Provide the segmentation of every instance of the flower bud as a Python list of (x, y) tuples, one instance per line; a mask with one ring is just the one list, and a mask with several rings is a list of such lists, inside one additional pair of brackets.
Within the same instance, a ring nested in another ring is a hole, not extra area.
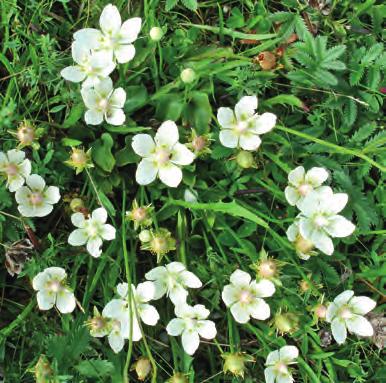
[(110, 332), (111, 328), (111, 322), (109, 318), (104, 317), (101, 315), (96, 307), (94, 307), (93, 314), (94, 312), (94, 316), (86, 322), (86, 326), (87, 326), (90, 332), (91, 336), (96, 337), (102, 337), (106, 335)]
[(274, 325), (278, 331), (284, 334), (285, 333), (291, 333), (295, 332), (298, 328), (299, 322), (297, 315), (287, 312), (289, 313), (279, 313), (275, 315), (274, 320)]
[(277, 272), (277, 266), (276, 262), (272, 259), (270, 258), (266, 258), (268, 259), (263, 260), (258, 264), (257, 268), (257, 272), (258, 276), (262, 279), (270, 279), (276, 276)]
[(308, 291), (311, 287), (310, 283), (306, 280), (305, 281), (304, 279), (300, 281), (299, 286), (301, 292), (304, 293)]
[(86, 153), (83, 149), (76, 148), (72, 148), (72, 152), (70, 153), (70, 157), (65, 163), (75, 169), (77, 174), (81, 173), (85, 168), (93, 167), (92, 163), (91, 162), (91, 152), (89, 149)]
[(150, 242), (151, 238), (152, 240), (151, 232), (148, 230), (142, 230), (139, 234), (139, 238), (142, 243), (145, 243)]
[(315, 307), (314, 312), (315, 314), (318, 318), (323, 319), (326, 317), (327, 309), (327, 307), (326, 306), (322, 304), (319, 304)]
[(34, 128), (31, 124), (26, 121), (24, 121), (24, 122), (20, 124), (16, 134), (19, 141), (22, 146), (31, 146), (34, 141), (36, 137)]
[(246, 168), (250, 168), (254, 165), (254, 161), (253, 154), (250, 152), (242, 150), (242, 151), (239, 152), (236, 157), (236, 161), (239, 166), (246, 169)]
[(140, 357), (133, 365), (131, 369), (136, 371), (138, 380), (143, 381), (144, 381), (151, 371), (151, 364), (149, 359), (144, 357)]
[(207, 142), (207, 140), (205, 136), (197, 136), (192, 140), (191, 145), (195, 152), (199, 152), (206, 148)]
[(223, 368), (224, 373), (228, 372), (236, 377), (239, 376), (243, 379), (246, 368), (245, 365), (246, 362), (254, 362), (254, 358), (248, 355), (239, 352), (237, 353), (228, 353), (221, 355), (224, 359), (224, 363)]
[(150, 206), (152, 205), (144, 206), (139, 206), (136, 200), (134, 200), (132, 206), (132, 210), (127, 212), (126, 211), (126, 215), (129, 220), (134, 222), (134, 228), (136, 229), (141, 226), (142, 227), (146, 227), (151, 225), (152, 223), (152, 219), (150, 215), (150, 212), (154, 209)]
[(161, 40), (164, 34), (161, 28), (159, 27), (152, 27), (150, 31), (150, 37), (153, 41), (157, 42)]
[(196, 76), (196, 74), (193, 69), (189, 68), (187, 68), (183, 70), (180, 75), (181, 80), (186, 84), (190, 84), (191, 83), (195, 80)]
[(78, 212), (85, 207), (83, 200), (80, 198), (72, 198), (70, 202), (70, 209), (74, 212)]
[[(161, 228), (154, 232), (153, 231), (149, 232), (151, 237), (149, 241), (143, 242), (141, 248), (143, 250), (147, 250), (157, 255), (157, 262), (160, 262), (164, 255), (170, 251), (175, 250), (176, 246), (176, 241), (168, 230), (164, 228)], [(142, 231), (140, 234), (141, 235)]]
[(167, 382), (168, 383), (188, 383), (188, 381), (186, 377), (183, 373), (177, 372), (175, 372), (172, 377), (169, 378)]

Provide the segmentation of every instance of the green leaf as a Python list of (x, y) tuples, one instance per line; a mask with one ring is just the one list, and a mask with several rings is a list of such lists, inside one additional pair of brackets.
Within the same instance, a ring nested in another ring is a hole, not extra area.
[(132, 85), (134, 86), (129, 86), (125, 87), (125, 90), (127, 95), (127, 99), (124, 106), (124, 109), (127, 114), (129, 114), (139, 109), (144, 106), (147, 102), (149, 97), (148, 96), (147, 88), (143, 85)]
[(111, 150), (114, 144), (114, 140), (109, 133), (104, 133), (99, 140), (96, 141), (92, 147), (92, 157), (95, 163), (106, 172), (111, 172), (115, 165), (115, 159), (112, 154)]
[(114, 370), (114, 364), (106, 360), (94, 359), (90, 359), (80, 362), (75, 368), (81, 375), (86, 377), (93, 378), (99, 378), (106, 377), (111, 374)]
[(186, 8), (187, 8), (192, 11), (196, 11), (198, 7), (197, 0), (182, 0), (182, 2)]
[(63, 123), (62, 127), (65, 129), (69, 128), (75, 125), (79, 120), (82, 116), (84, 112), (84, 106), (81, 102), (80, 104), (77, 104), (72, 107), (70, 112)]
[(181, 115), (184, 105), (183, 101), (184, 97), (178, 93), (173, 93), (165, 95), (159, 97), (158, 102), (156, 108), (156, 118), (160, 121), (164, 121), (171, 120), (175, 121), (179, 119)]
[(283, 94), (268, 99), (263, 101), (263, 105), (266, 106), (271, 106), (279, 104), (284, 105), (289, 105), (294, 106), (300, 108), (303, 106), (303, 102), (297, 97), (293, 95), (287, 94)]
[(212, 110), (210, 102), (207, 94), (202, 92), (194, 92), (189, 103), (185, 106), (184, 115), (185, 119), (189, 122), (199, 135), (204, 134), (209, 132), (209, 126), (212, 116)]
[(177, 5), (178, 1), (179, 0), (167, 0), (165, 6), (166, 11), (170, 11), (172, 9)]

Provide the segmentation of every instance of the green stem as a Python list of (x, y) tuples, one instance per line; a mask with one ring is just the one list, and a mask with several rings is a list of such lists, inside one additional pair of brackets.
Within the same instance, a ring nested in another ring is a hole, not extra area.
[(28, 305), (24, 307), (23, 311), (19, 314), (13, 322), (12, 322), (6, 327), (1, 330), (0, 331), (0, 340), (4, 339), (15, 329), (24, 322), (27, 317), (35, 306), (36, 302), (33, 298)]
[(313, 383), (320, 383), (320, 380), (313, 371), (307, 363), (300, 357), (299, 356), (297, 360), (300, 367), (301, 366), (307, 373)]

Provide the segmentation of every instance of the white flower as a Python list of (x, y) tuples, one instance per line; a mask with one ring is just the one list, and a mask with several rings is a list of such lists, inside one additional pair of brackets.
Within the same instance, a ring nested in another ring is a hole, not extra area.
[(7, 179), (7, 186), (10, 192), (14, 192), (18, 190), (24, 183), (26, 178), (30, 175), (31, 171), (31, 164), (29, 160), (25, 158), (25, 152), (13, 149), (8, 151), (6, 153), (0, 152), (0, 174)]
[(269, 353), (265, 364), (267, 367), (264, 371), (266, 383), (290, 383), (294, 382), (289, 366), (296, 363), (295, 359), (298, 358), (299, 354), (297, 347), (293, 346), (285, 346), (277, 350)]
[(195, 307), (186, 304), (182, 304), (175, 307), (175, 314), (177, 318), (172, 319), (168, 324), (166, 329), (169, 335), (174, 336), (182, 335), (182, 345), (186, 353), (190, 355), (193, 355), (199, 346), (200, 336), (205, 339), (211, 339), (215, 338), (217, 331), (214, 322), (206, 319), (210, 313), (204, 306), (199, 304), (194, 306)]
[(116, 353), (123, 347), (124, 339), (131, 339), (138, 342), (142, 337), (142, 332), (139, 323), (140, 318), (146, 325), (155, 326), (159, 319), (159, 315), (155, 307), (147, 303), (154, 298), (155, 288), (154, 283), (149, 281), (138, 284), (136, 288), (133, 284), (132, 288), (131, 305), (128, 293), (128, 283), (122, 283), (118, 284), (117, 291), (120, 297), (119, 299), (114, 299), (107, 303), (102, 313), (104, 317), (110, 318), (118, 322), (113, 327), (113, 332), (109, 337), (110, 345)]
[(191, 272), (187, 271), (184, 265), (179, 262), (172, 262), (167, 265), (157, 267), (145, 274), (145, 278), (154, 282), (155, 288), (155, 294), (153, 299), (157, 300), (164, 296), (165, 294), (170, 298), (174, 305), (178, 305), (186, 302), (186, 299), (188, 295), (186, 288), (200, 288), (202, 284), (198, 277)]
[(261, 143), (260, 135), (268, 132), (272, 130), (276, 123), (276, 115), (269, 113), (264, 113), (261, 115), (256, 114), (255, 111), (257, 109), (258, 101), (256, 96), (243, 96), (236, 105), (234, 111), (227, 107), (220, 107), (217, 114), (218, 121), (222, 129), (219, 138), (223, 146), (231, 148), (241, 147), (242, 149), (252, 151), (257, 150)]
[(36, 275), (33, 279), (32, 283), (34, 290), (38, 291), (37, 294), (37, 299), (38, 305), (41, 310), (49, 310), (55, 305), (58, 310), (62, 313), (70, 313), (75, 309), (76, 301), (73, 293), (66, 284), (65, 281), (67, 275), (64, 269), (59, 267), (49, 267)]
[(334, 250), (334, 246), (330, 237), (345, 237), (351, 235), (355, 229), (355, 225), (342, 216), (337, 214), (344, 208), (348, 200), (348, 195), (344, 193), (334, 193), (330, 187), (325, 186), (319, 188), (309, 193), (303, 200), (298, 203), (298, 207), (301, 212), (298, 219), (299, 227), (299, 231), (302, 237), (312, 242), (317, 249), (328, 255), (332, 254)]
[(43, 178), (35, 173), (26, 177), (26, 186), (23, 186), (16, 191), (15, 196), (16, 202), (19, 204), (18, 209), (22, 216), (27, 217), (43, 217), (51, 213), (53, 209), (53, 204), (56, 204), (60, 199), (59, 187), (51, 186), (47, 187)]
[(115, 239), (116, 230), (112, 225), (106, 224), (107, 218), (107, 211), (103, 208), (99, 208), (94, 210), (89, 218), (85, 218), (84, 214), (79, 212), (72, 214), (71, 219), (73, 225), (77, 227), (69, 236), (68, 243), (73, 246), (81, 246), (87, 243), (87, 251), (94, 257), (98, 257), (102, 254), (101, 248), (103, 240), (109, 241)]
[(372, 310), (373, 310), (376, 305), (375, 301), (365, 296), (355, 297), (353, 290), (346, 290), (335, 298), (333, 302), (328, 305), (326, 316), (326, 321), (331, 323), (332, 335), (338, 344), (342, 344), (345, 342), (347, 335), (347, 330), (352, 333), (365, 337), (369, 337), (373, 335), (373, 328), (368, 320), (363, 316)]
[(102, 11), (99, 22), (101, 30), (91, 28), (87, 28), (77, 31), (74, 35), (75, 40), (80, 42), (83, 44), (89, 44), (90, 47), (98, 52), (103, 52), (112, 59), (114, 56), (118, 63), (126, 63), (133, 59), (135, 55), (135, 48), (133, 43), (137, 38), (141, 28), (141, 18), (137, 17), (129, 19), (122, 24), (121, 16), (116, 6), (109, 4)]
[(307, 173), (301, 165), (293, 170), (288, 174), (289, 185), (285, 189), (285, 194), (286, 198), (290, 205), (295, 206), (307, 196), (312, 190), (316, 189), (322, 185), (326, 181), (328, 177), (328, 173), (325, 168), (318, 167), (314, 167), (307, 171)]
[(121, 88), (113, 89), (113, 84), (111, 79), (108, 77), (103, 79), (92, 88), (82, 88), (81, 92), (84, 103), (88, 109), (85, 114), (85, 120), (88, 125), (98, 125), (102, 123), (104, 118), (109, 124), (118, 126), (123, 124), (126, 118), (123, 109), (126, 98), (126, 92)]
[(222, 298), (227, 307), (230, 307), (231, 312), (236, 321), (240, 323), (247, 323), (250, 319), (250, 317), (261, 320), (269, 319), (270, 313), (270, 306), (261, 298), (273, 296), (275, 290), (275, 286), (270, 280), (263, 279), (258, 282), (255, 280), (251, 282), (251, 276), (247, 273), (241, 270), (236, 270), (230, 277), (231, 284), (225, 286), (222, 292)]
[(166, 185), (170, 187), (177, 187), (182, 179), (182, 172), (179, 166), (188, 165), (193, 162), (195, 155), (184, 145), (178, 142), (179, 138), (178, 128), (173, 121), (165, 121), (159, 128), (154, 139), (149, 134), (138, 134), (133, 137), (132, 145), (134, 152), (143, 158), (137, 167), (136, 176), (136, 181), (141, 185), (146, 185), (151, 183), (159, 175), (160, 180)]
[(72, 43), (72, 56), (77, 65), (64, 68), (61, 72), (61, 76), (66, 80), (77, 83), (84, 81), (82, 87), (89, 87), (94, 86), (99, 83), (102, 79), (107, 77), (115, 68), (115, 63), (111, 61), (111, 57), (104, 52), (95, 52), (90, 50), (89, 44), (79, 42), (78, 40)]
[(318, 253), (313, 250), (315, 246), (312, 242), (302, 237), (299, 230), (299, 223), (300, 222), (296, 221), (289, 226), (286, 233), (288, 240), (294, 243), (297, 254), (300, 259), (307, 260), (313, 255), (315, 255)]

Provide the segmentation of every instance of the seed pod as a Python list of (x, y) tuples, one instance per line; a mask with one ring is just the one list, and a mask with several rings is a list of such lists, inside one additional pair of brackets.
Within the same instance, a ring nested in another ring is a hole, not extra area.
[(145, 357), (140, 357), (133, 365), (131, 369), (136, 371), (138, 380), (143, 381), (144, 381), (151, 371), (151, 364), (149, 359)]
[(224, 362), (223, 369), (224, 373), (230, 373), (236, 377), (240, 376), (238, 377), (244, 378), (244, 374), (246, 369), (245, 362), (253, 362), (255, 361), (253, 357), (249, 355), (239, 352), (235, 353), (227, 353), (222, 355)]
[(271, 52), (267, 51), (263, 51), (257, 56), (257, 60), (262, 69), (262, 70), (266, 70), (266, 71), (274, 69), (276, 66), (276, 56)]
[(188, 383), (188, 380), (184, 374), (179, 372), (175, 372), (172, 377), (169, 378), (167, 382), (168, 383)]

